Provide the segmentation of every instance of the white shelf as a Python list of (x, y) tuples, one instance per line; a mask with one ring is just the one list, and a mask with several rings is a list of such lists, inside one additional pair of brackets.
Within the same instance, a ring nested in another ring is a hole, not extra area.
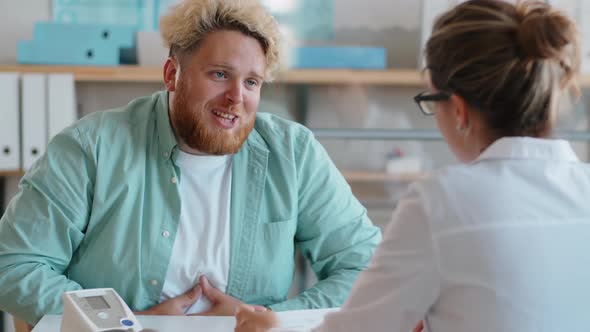
[[(423, 87), (423, 82), (420, 73), (414, 70), (356, 70), (336, 69), (332, 70), (324, 69), (319, 70), (311, 69), (309, 70), (288, 70), (279, 74), (276, 82), (287, 84), (315, 84), (319, 85), (326, 84), (356, 84), (379, 85), (388, 85), (404, 87)], [(112, 82), (161, 83), (163, 79), (163, 67), (132, 66), (91, 67), (85, 66), (59, 66), (37, 65), (0, 65), (0, 72), (43, 73), (73, 73), (76, 81), (81, 82)]]
[[(333, 85), (350, 84), (379, 85), (403, 87), (412, 87), (419, 88), (425, 86), (420, 71), (408, 69), (366, 70), (336, 69), (298, 69), (296, 70), (288, 70), (280, 73), (276, 81), (278, 83), (290, 84)], [(103, 82), (162, 83), (163, 69), (159, 66), (144, 66), (132, 65), (99, 67), (83, 66), (60, 66), (38, 65), (0, 65), (0, 72), (43, 73), (73, 73), (76, 81), (81, 82)], [(578, 77), (581, 87), (590, 87), (590, 74), (582, 74)]]
[[(351, 171), (342, 171), (343, 175), (348, 182), (402, 182), (402, 183), (415, 181), (421, 178), (426, 174), (422, 173), (410, 173), (392, 174), (384, 172), (360, 170), (355, 170)], [(21, 170), (13, 170), (11, 171), (0, 171), (0, 177), (19, 177), (23, 176), (25, 172)]]

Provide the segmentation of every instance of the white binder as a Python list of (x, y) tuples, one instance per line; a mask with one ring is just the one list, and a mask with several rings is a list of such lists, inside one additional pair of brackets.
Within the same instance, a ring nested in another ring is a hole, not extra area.
[(581, 37), (581, 72), (585, 74), (590, 73), (590, 23), (589, 19), (590, 11), (590, 2), (581, 0), (577, 0), (578, 5), (577, 9), (578, 17), (577, 16)]
[(0, 73), (0, 100), (2, 104), (0, 108), (0, 171), (16, 171), (20, 169), (20, 142), (19, 103), (19, 73)]
[(76, 121), (77, 117), (76, 105), (75, 86), (74, 78), (73, 74), (63, 74), (48, 74), (48, 104), (47, 120), (48, 126), (48, 142), (54, 136)]
[(22, 147), (23, 169), (28, 170), (33, 164), (45, 151), (47, 143), (47, 77), (43, 74), (23, 74), (22, 77), (21, 110), (22, 128)]

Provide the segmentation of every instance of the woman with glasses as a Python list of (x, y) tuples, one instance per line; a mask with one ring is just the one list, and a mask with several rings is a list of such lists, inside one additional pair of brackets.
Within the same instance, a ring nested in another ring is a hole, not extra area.
[[(426, 47), (428, 91), (414, 97), (423, 113), (433, 115), (443, 136), (453, 152), (463, 164), (443, 169), (414, 184), (399, 205), (369, 268), (361, 274), (341, 312), (327, 316), (317, 331), (409, 331), (422, 319), (425, 330), (437, 332), (491, 332), (586, 331), (590, 330), (590, 244), (590, 167), (577, 158), (569, 143), (551, 137), (559, 107), (576, 87), (575, 79), (579, 63), (578, 35), (574, 23), (548, 5), (540, 2), (523, 1), (516, 5), (494, 0), (471, 0), (458, 6), (438, 18)], [(279, 324), (272, 312), (255, 312), (245, 307), (237, 315), (237, 332), (264, 331)]]

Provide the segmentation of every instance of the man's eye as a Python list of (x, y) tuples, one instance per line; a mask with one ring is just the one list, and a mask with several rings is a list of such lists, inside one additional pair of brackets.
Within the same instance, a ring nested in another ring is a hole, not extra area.
[(246, 83), (248, 86), (253, 87), (258, 85), (258, 82), (254, 80), (247, 80)]
[(214, 74), (216, 78), (225, 78), (226, 76), (226, 74), (224, 72), (220, 71), (216, 71)]

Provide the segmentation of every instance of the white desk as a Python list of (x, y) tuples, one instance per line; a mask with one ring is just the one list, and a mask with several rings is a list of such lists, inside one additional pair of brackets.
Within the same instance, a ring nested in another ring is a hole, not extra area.
[[(137, 316), (139, 320), (144, 328), (145, 332), (188, 332), (201, 331), (216, 332), (233, 332), (235, 327), (235, 321), (234, 317), (211, 317), (189, 316)], [(297, 330), (305, 328), (311, 328), (320, 324), (324, 317), (327, 313), (337, 311), (337, 309), (324, 309), (322, 310), (307, 310), (284, 312), (278, 314), (283, 326)], [(34, 328), (32, 332), (59, 332), (61, 323), (61, 315), (46, 315), (41, 320)]]

